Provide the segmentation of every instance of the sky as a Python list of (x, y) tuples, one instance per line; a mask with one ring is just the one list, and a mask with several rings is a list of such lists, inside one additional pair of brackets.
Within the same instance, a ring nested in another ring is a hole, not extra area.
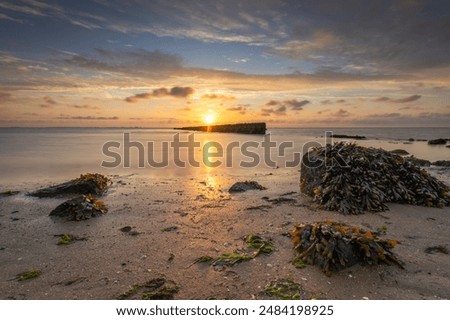
[(77, 126), (90, 127), (170, 127), (200, 125), (206, 122), (225, 123), (264, 121), (271, 127), (383, 127), (450, 126), (450, 0), (383, 0), (371, 1), (349, 0), (338, 1), (304, 0), (190, 0), (138, 0), (128, 1), (110, 0), (76, 1), (0, 0), (0, 127), (26, 126), (31, 127)]

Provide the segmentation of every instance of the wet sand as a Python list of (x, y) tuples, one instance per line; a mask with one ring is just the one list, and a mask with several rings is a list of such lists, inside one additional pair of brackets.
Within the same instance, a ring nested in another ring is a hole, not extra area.
[[(450, 299), (450, 255), (442, 253), (425, 253), (427, 247), (442, 245), (450, 249), (450, 208), (438, 209), (395, 204), (389, 204), (390, 211), (353, 216), (315, 209), (309, 197), (299, 193), (298, 173), (281, 169), (249, 176), (205, 174), (178, 178), (153, 178), (136, 174), (111, 177), (113, 185), (102, 199), (110, 209), (105, 216), (78, 222), (53, 221), (47, 214), (66, 199), (41, 199), (28, 197), (24, 194), (40, 187), (71, 180), (73, 176), (61, 181), (42, 181), (38, 184), (25, 182), (8, 188), (20, 190), (19, 194), (0, 198), (0, 299), (114, 299), (135, 285), (162, 276), (175, 282), (180, 289), (175, 299), (270, 299), (262, 291), (270, 281), (289, 278), (301, 285), (304, 291), (302, 299)], [(294, 258), (293, 246), (288, 234), (296, 223), (314, 222), (327, 219), (364, 226), (372, 230), (383, 229), (387, 232), (381, 238), (396, 239), (401, 243), (392, 251), (405, 263), (404, 271), (395, 266), (355, 266), (335, 273), (330, 277), (325, 276), (318, 266), (308, 266), (297, 270), (290, 261)], [(242, 238), (252, 232), (273, 239), (275, 250), (270, 256), (261, 255), (252, 260), (221, 269), (204, 264), (192, 264), (195, 259), (205, 255), (216, 256), (245, 246)], [(269, 189), (235, 194), (228, 193), (228, 189), (235, 181), (254, 179)], [(88, 238), (68, 245), (57, 245), (58, 238), (53, 235), (66, 233)], [(15, 274), (37, 268), (43, 272), (38, 278), (21, 282), (14, 280)], [(281, 196), (294, 200), (274, 205), (263, 198), (275, 199)], [(449, 171), (432, 172), (448, 183)], [(135, 235), (119, 230), (130, 225)]]

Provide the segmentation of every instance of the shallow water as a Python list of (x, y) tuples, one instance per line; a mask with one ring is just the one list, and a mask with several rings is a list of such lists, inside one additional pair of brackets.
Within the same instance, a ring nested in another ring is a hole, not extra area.
[[(0, 176), (2, 185), (50, 180), (64, 180), (84, 172), (98, 172), (106, 174), (129, 174), (133, 173), (154, 177), (213, 175), (220, 174), (246, 176), (269, 173), (276, 167), (294, 172), (298, 171), (300, 155), (305, 151), (305, 147), (325, 144), (325, 131), (332, 131), (336, 134), (363, 135), (369, 139), (354, 141), (360, 145), (381, 148), (388, 150), (403, 149), (417, 157), (433, 161), (450, 159), (450, 149), (443, 146), (431, 146), (423, 141), (407, 142), (408, 138), (421, 139), (433, 139), (443, 137), (450, 137), (450, 128), (399, 128), (279, 129), (269, 129), (271, 145), (263, 146), (264, 138), (269, 143), (267, 136), (195, 132), (191, 138), (195, 144), (190, 151), (186, 146), (179, 149), (179, 162), (184, 163), (184, 167), (176, 164), (177, 157), (175, 149), (171, 144), (178, 135), (180, 142), (187, 142), (192, 132), (179, 132), (169, 129), (123, 129), (81, 128), (0, 128)], [(165, 153), (167, 157), (167, 165), (162, 167), (149, 166), (149, 159), (160, 163)], [(129, 142), (138, 143), (143, 147), (125, 147), (124, 133), (129, 133)], [(105, 144), (112, 141), (121, 147), (109, 147), (110, 154), (105, 154), (102, 148)], [(120, 157), (121, 161), (111, 169), (101, 164), (111, 163)], [(162, 149), (165, 142), (168, 147), (166, 152)], [(129, 165), (124, 161), (127, 156), (129, 160)]]

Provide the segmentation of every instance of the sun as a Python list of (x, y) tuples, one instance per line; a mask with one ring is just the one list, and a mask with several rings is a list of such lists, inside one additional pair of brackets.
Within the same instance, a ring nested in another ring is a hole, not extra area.
[(209, 113), (205, 115), (203, 119), (205, 124), (210, 125), (214, 123), (215, 121), (215, 114)]

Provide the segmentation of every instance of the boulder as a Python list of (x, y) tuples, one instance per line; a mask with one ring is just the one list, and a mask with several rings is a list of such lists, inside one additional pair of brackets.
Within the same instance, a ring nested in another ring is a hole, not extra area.
[(396, 149), (389, 152), (400, 155), (409, 155), (409, 152), (405, 151), (407, 150), (400, 149)]
[(104, 194), (107, 190), (110, 184), (110, 180), (103, 175), (96, 173), (94, 174), (88, 173), (80, 175), (80, 177), (61, 184), (52, 186), (38, 190), (29, 194), (30, 196), (39, 197), (55, 197), (67, 195), (74, 195), (76, 194), (83, 195), (92, 194), (90, 195), (100, 196)]
[(244, 192), (248, 190), (265, 190), (266, 188), (260, 185), (258, 182), (254, 181), (245, 181), (243, 182), (237, 182), (232, 185), (229, 190), (230, 193), (237, 192)]
[(430, 164), (433, 164), (431, 165), (437, 166), (450, 167), (450, 161), (448, 160), (438, 160), (440, 161), (436, 161)]
[(428, 144), (433, 145), (445, 145), (447, 143), (447, 139), (442, 138), (438, 138), (440, 139), (430, 140), (429, 139)]

